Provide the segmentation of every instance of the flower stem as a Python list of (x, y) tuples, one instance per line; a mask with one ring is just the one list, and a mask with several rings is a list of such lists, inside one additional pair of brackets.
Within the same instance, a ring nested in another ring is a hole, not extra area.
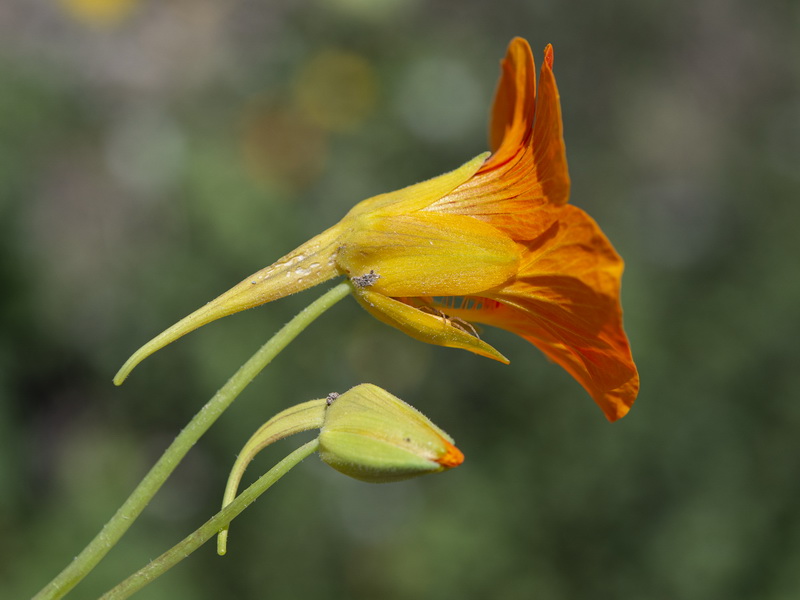
[(282, 328), (249, 359), (239, 369), (193, 418), (179, 434), (121, 507), (96, 536), (70, 564), (35, 596), (33, 600), (56, 600), (63, 597), (88, 574), (120, 539), (191, 448), (229, 406), (239, 394), (271, 360), (311, 323), (329, 308), (349, 294), (353, 288), (346, 281), (331, 289), (298, 314)]
[(287, 472), (315, 451), (320, 446), (316, 437), (291, 453), (238, 496), (228, 505), (195, 531), (169, 550), (104, 594), (100, 600), (120, 600), (128, 597), (163, 574), (201, 546), (229, 523)]

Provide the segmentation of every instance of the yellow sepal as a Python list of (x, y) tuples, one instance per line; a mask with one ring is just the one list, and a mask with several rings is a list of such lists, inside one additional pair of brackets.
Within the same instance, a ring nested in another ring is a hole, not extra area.
[(463, 328), (445, 315), (431, 314), (366, 288), (355, 288), (354, 295), (358, 302), (373, 316), (384, 323), (394, 327), (416, 339), (431, 344), (468, 350), (476, 354), (508, 364), (510, 361), (494, 348)]
[(387, 216), (405, 214), (423, 209), (449, 193), (472, 177), (483, 165), (491, 153), (485, 152), (472, 159), (460, 167), (442, 175), (414, 184), (398, 190), (378, 195), (367, 199), (360, 202), (350, 210), (343, 221), (366, 214)]
[(372, 271), (378, 276), (371, 289), (388, 296), (397, 297), (411, 296), (470, 295), (501, 285), (515, 275), (519, 266), (520, 254), (516, 244), (492, 226), (471, 217), (420, 212), (411, 215), (401, 215), (389, 217), (362, 217), (353, 231), (349, 232), (336, 257), (337, 266), (352, 278), (362, 276)]

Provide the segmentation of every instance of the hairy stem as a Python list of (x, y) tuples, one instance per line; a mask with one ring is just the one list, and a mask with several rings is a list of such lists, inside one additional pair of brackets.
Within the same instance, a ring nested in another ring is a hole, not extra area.
[(33, 600), (56, 600), (63, 597), (91, 571), (119, 540), (143, 510), (190, 449), (230, 405), (241, 392), (265, 366), (314, 320), (337, 302), (349, 294), (353, 288), (346, 282), (334, 287), (303, 310), (282, 328), (247, 361), (206, 404), (180, 433), (124, 503), (96, 536), (67, 567), (35, 596)]
[(201, 546), (229, 523), (287, 472), (315, 451), (319, 445), (318, 439), (313, 439), (291, 453), (238, 496), (234, 500), (195, 531), (169, 550), (104, 594), (100, 600), (119, 600), (127, 598), (163, 574)]

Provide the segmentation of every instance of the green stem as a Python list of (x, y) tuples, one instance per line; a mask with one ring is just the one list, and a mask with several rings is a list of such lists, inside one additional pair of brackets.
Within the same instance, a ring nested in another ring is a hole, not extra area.
[[(296, 405), (277, 414), (259, 428), (255, 434), (249, 439), (240, 452), (230, 472), (223, 497), (222, 508), (230, 504), (237, 495), (237, 491), (244, 472), (247, 466), (261, 450), (274, 442), (294, 434), (312, 429), (322, 429), (328, 403), (327, 399), (319, 399)], [(224, 555), (227, 551), (228, 526), (219, 531), (218, 544), (218, 555)]]
[(318, 439), (314, 439), (295, 450), (244, 491), (232, 502), (195, 531), (169, 550), (104, 594), (100, 600), (120, 600), (128, 597), (163, 574), (201, 546), (229, 523), (287, 472), (311, 454), (316, 451), (319, 445)]
[(33, 600), (56, 600), (63, 597), (89, 573), (118, 541), (142, 511), (190, 449), (262, 369), (301, 332), (320, 315), (351, 292), (350, 282), (344, 282), (331, 289), (298, 314), (257, 351), (226, 383), (179, 434), (125, 502), (97, 535), (67, 567), (35, 596)]

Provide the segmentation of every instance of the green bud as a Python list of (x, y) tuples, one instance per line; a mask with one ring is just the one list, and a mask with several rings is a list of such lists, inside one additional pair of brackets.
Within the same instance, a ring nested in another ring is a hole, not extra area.
[(454, 445), (451, 438), (417, 410), (386, 391), (372, 384), (361, 384), (334, 399), (330, 398), (319, 437), (319, 454), (322, 460), (340, 472), (360, 480), (374, 483), (397, 481), (428, 473), (437, 472), (460, 465), (465, 457)]
[[(417, 410), (379, 387), (369, 384), (361, 384), (341, 395), (332, 392), (327, 398), (309, 401), (284, 410), (265, 423), (247, 442), (238, 457), (230, 474), (222, 505), (223, 509), (234, 500), (244, 471), (250, 461), (267, 445), (296, 433), (320, 428), (317, 451), (323, 461), (339, 471), (357, 479), (375, 483), (397, 481), (428, 473), (438, 472), (460, 465), (464, 459), (463, 453), (454, 446), (451, 438)], [(228, 527), (220, 529), (218, 540), (218, 554), (226, 554)]]

